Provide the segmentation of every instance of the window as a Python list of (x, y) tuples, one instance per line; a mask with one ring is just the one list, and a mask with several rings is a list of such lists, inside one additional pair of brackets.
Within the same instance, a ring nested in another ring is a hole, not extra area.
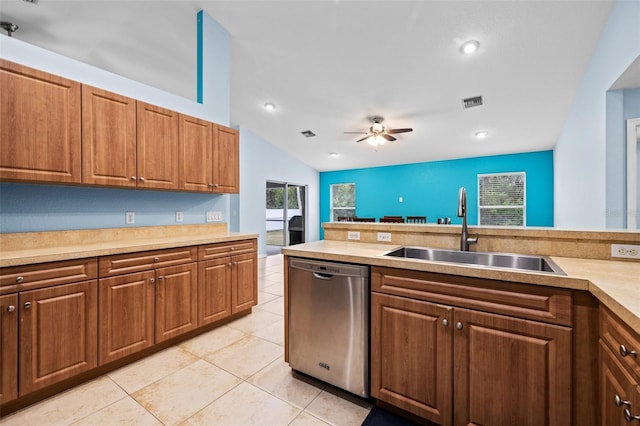
[(478, 175), (478, 199), (479, 225), (502, 226), (522, 226), (526, 225), (526, 197), (525, 172), (516, 172), (514, 173), (488, 174), (482, 174)]
[(355, 217), (355, 183), (346, 183), (344, 184), (336, 184), (330, 185), (330, 196), (331, 201), (330, 205), (331, 211), (331, 221), (338, 221), (339, 217)]

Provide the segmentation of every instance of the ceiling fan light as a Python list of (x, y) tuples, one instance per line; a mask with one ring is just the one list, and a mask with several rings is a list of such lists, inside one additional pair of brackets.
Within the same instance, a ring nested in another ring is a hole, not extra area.
[(487, 138), (488, 134), (488, 131), (478, 131), (475, 133), (475, 137), (478, 139), (482, 139), (480, 140)]
[(264, 104), (264, 108), (269, 111), (272, 111), (276, 109), (276, 105), (270, 102), (268, 102)]

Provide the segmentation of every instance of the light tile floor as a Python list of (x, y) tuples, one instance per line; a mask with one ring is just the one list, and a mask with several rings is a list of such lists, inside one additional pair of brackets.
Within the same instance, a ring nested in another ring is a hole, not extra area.
[(367, 402), (311, 379), (294, 375), (283, 359), (284, 300), (283, 255), (275, 255), (259, 259), (259, 300), (251, 315), (244, 317), (31, 406), (0, 420), (1, 425), (211, 425), (311, 426), (316, 425), (356, 426), (361, 424), (372, 408)]

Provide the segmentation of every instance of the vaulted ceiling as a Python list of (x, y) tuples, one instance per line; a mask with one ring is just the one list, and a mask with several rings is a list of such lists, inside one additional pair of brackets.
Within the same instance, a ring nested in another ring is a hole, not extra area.
[[(391, 1), (326, 0), (308, 1), (239, 0), (227, 1), (97, 1), (40, 0), (36, 5), (22, 0), (1, 0), (0, 19), (20, 25), (13, 37), (194, 100), (196, 95), (196, 13), (202, 9), (227, 29), (231, 36), (231, 122), (253, 132), (294, 157), (321, 171), (553, 149), (567, 114), (614, 3), (610, 1)], [(396, 135), (398, 140), (375, 149), (365, 142), (355, 143), (360, 137), (344, 131), (368, 131), (371, 116), (383, 116), (386, 128), (414, 128), (413, 132)], [(462, 55), (459, 47), (466, 40), (477, 40), (481, 47), (472, 55)], [(484, 106), (464, 110), (462, 98), (483, 95)], [(480, 141), (473, 135), (480, 130), (488, 131), (488, 137)], [(273, 112), (262, 108), (267, 101), (277, 105)], [(317, 135), (308, 139), (299, 132), (310, 130)]]

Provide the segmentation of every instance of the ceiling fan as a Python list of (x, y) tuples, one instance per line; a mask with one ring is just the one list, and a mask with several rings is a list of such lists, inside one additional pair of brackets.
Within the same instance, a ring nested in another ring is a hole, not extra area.
[(394, 141), (397, 139), (391, 135), (395, 134), (404, 133), (413, 131), (413, 129), (411, 128), (389, 129), (385, 131), (385, 127), (381, 124), (385, 118), (376, 116), (370, 118), (373, 123), (368, 132), (343, 132), (346, 134), (365, 134), (366, 136), (356, 141), (359, 142), (366, 140), (375, 147), (385, 144), (388, 141)]

